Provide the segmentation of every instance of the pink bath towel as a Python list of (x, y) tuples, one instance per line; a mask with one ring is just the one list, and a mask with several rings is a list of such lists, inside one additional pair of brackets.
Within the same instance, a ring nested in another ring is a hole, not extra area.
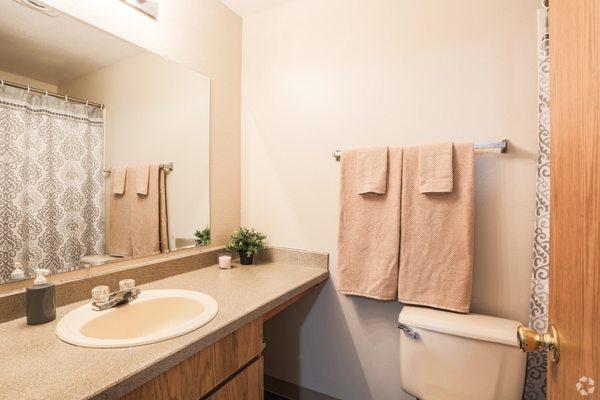
[(472, 143), (453, 145), (453, 171), (454, 181), (452, 193), (424, 194), (420, 192), (418, 168), (419, 162), (419, 151), (417, 147), (405, 148), (403, 161), (400, 254), (400, 263), (398, 281), (398, 300), (404, 303), (422, 305), (464, 313), (469, 312), (472, 288), (473, 260), (474, 196), (474, 151)]
[(383, 300), (395, 300), (397, 296), (398, 255), (400, 232), (400, 203), (401, 175), (403, 151), (401, 148), (389, 148), (388, 155), (387, 180), (385, 194), (374, 196), (358, 195), (357, 173), (359, 151), (355, 150), (344, 151), (341, 160), (339, 234), (338, 235), (338, 291), (343, 294), (363, 296)]

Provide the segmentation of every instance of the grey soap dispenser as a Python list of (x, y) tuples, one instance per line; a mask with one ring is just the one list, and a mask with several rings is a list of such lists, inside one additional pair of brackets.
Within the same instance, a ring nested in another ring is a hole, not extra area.
[(34, 285), (26, 289), (27, 323), (29, 325), (37, 325), (46, 323), (54, 320), (56, 316), (55, 284), (51, 283), (48, 283), (45, 277), (50, 271), (46, 269), (36, 269), (35, 272), (36, 276), (34, 281)]

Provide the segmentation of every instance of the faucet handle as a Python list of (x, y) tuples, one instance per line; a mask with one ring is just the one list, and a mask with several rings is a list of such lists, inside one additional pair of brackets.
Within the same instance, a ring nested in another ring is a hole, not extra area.
[(108, 301), (110, 293), (110, 288), (107, 286), (103, 285), (101, 286), (97, 286), (92, 289), (92, 297), (94, 302), (97, 303), (104, 303)]
[(119, 287), (120, 291), (121, 291), (129, 290), (135, 288), (135, 280), (133, 279), (124, 279), (119, 281)]

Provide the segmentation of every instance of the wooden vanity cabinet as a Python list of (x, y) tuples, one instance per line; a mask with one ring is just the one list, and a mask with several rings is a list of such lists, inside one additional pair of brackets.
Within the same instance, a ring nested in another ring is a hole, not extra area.
[(260, 357), (237, 375), (231, 380), (221, 387), (208, 397), (211, 400), (256, 400), (263, 399), (264, 386), (263, 367), (263, 358)]
[(200, 400), (206, 399), (217, 400), (256, 400), (263, 399), (263, 320), (260, 318), (244, 326), (137, 388), (122, 397), (122, 400)]
[(120, 400), (262, 400), (264, 396), (263, 322), (278, 314), (307, 294), (310, 289), (306, 289), (261, 317), (243, 326), (236, 331), (223, 338), (125, 395)]

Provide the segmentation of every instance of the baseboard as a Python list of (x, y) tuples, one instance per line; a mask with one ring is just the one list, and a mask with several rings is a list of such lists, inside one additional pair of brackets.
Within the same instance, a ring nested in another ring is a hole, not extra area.
[(269, 392), (289, 400), (339, 400), (339, 399), (297, 385), (271, 376), (265, 375), (264, 378), (264, 383), (265, 391)]

